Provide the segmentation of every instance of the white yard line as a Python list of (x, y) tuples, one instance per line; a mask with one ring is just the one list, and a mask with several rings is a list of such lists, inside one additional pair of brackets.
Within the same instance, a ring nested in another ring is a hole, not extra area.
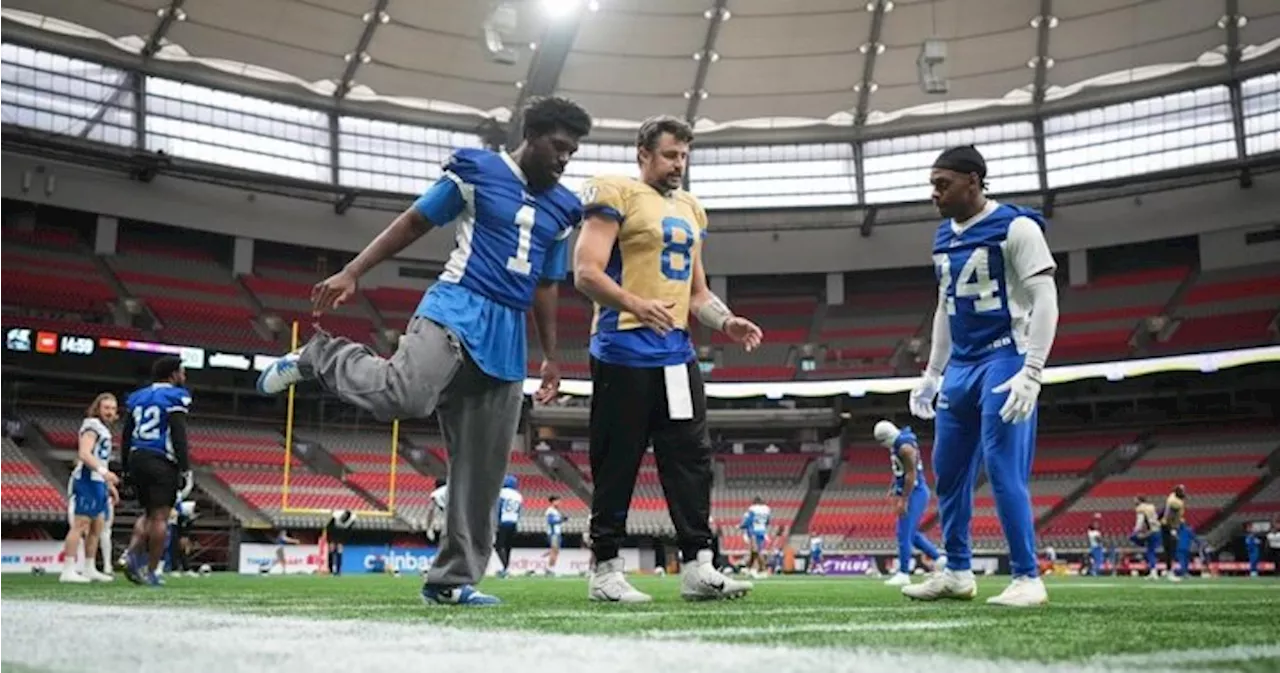
[(1190, 580), (1179, 583), (1173, 583), (1166, 580), (1140, 584), (1136, 582), (1130, 583), (1086, 581), (1077, 582), (1071, 581), (1057, 581), (1047, 583), (1047, 590), (1053, 591), (1064, 589), (1087, 588), (1125, 588), (1147, 590), (1169, 590), (1180, 591), (1203, 590), (1263, 591), (1280, 591), (1280, 583), (1264, 580), (1260, 580), (1252, 584), (1228, 583), (1219, 583), (1215, 580)]
[(763, 627), (730, 627), (718, 629), (651, 631), (645, 634), (649, 638), (668, 640), (678, 640), (696, 638), (706, 638), (750, 636), (786, 635), (802, 633), (841, 633), (874, 632), (927, 631), (964, 628), (992, 624), (991, 620), (955, 620), (949, 621), (893, 622), (852, 624), (811, 624), (779, 625)]
[(269, 671), (309, 673), (430, 669), (460, 673), (518, 670), (522, 673), (649, 673), (656, 670), (688, 670), (691, 664), (701, 673), (773, 673), (777, 671), (808, 670), (838, 673), (945, 670), (951, 673), (1113, 673), (1120, 670), (1150, 673), (1151, 666), (1116, 666), (1106, 661), (1050, 663), (984, 660), (947, 654), (853, 648), (796, 648), (743, 644), (654, 640), (621, 636), (599, 637), (522, 632), (469, 630), (423, 623), (404, 624), (353, 620), (311, 620), (222, 613), (203, 609), (161, 609), (5, 600), (0, 602), (4, 662), (45, 669), (93, 671), (97, 673), (231, 673)]
[(1221, 648), (1193, 650), (1175, 650), (1162, 652), (1127, 655), (1111, 655), (1093, 658), (1093, 662), (1114, 665), (1143, 667), (1153, 665), (1176, 666), (1180, 667), (1189, 664), (1240, 661), (1263, 658), (1280, 658), (1280, 643), (1269, 645), (1240, 645)]

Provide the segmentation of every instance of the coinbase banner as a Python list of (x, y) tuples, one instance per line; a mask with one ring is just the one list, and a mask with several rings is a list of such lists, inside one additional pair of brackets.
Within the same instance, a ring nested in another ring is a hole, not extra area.
[(341, 570), (343, 574), (378, 573), (389, 572), (393, 569), (403, 574), (420, 573), (429, 568), (438, 552), (437, 547), (403, 547), (346, 545), (344, 549)]

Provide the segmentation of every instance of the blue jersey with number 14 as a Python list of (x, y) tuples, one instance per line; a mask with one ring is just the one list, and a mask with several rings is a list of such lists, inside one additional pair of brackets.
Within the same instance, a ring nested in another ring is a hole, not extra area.
[(526, 368), (526, 338), (525, 317), (540, 279), (560, 281), (567, 277), (568, 237), (583, 215), (580, 200), (560, 184), (540, 192), (532, 193), (520, 168), (508, 154), (476, 149), (459, 149), (445, 165), (444, 175), (415, 202), (414, 208), (434, 225), (456, 224), (456, 246), (438, 280), (423, 297), (414, 315), (424, 316), (449, 328), (460, 338), (479, 367), (494, 378), (510, 381), (524, 380)]
[(944, 221), (937, 230), (932, 252), (941, 295), (949, 320), (952, 347), (951, 361), (960, 364), (979, 362), (992, 356), (1025, 352), (1029, 310), (1015, 267), (1014, 251), (1009, 249), (1008, 240), (1011, 225), (1020, 218), (1028, 218), (1043, 231), (1046, 224), (1040, 213), (1032, 209), (1004, 204), (993, 204), (993, 208), (975, 221), (962, 226), (951, 220)]
[(171, 461), (176, 462), (170, 434), (170, 417), (176, 413), (188, 413), (192, 399), (191, 394), (187, 389), (167, 383), (155, 383), (131, 393), (126, 401), (126, 411), (132, 418), (132, 436), (124, 439), (126, 445), (125, 450), (145, 451), (157, 454)]

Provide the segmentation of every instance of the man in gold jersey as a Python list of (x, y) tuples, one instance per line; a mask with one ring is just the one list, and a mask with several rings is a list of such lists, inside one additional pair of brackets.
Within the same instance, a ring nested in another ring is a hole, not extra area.
[(1181, 550), (1182, 542), (1181, 538), (1187, 534), (1183, 531), (1185, 524), (1185, 502), (1186, 496), (1185, 487), (1179, 483), (1167, 496), (1165, 507), (1161, 521), (1166, 568), (1166, 576), (1172, 581), (1180, 581), (1180, 575), (1175, 572), (1174, 564)]
[(1141, 495), (1135, 497), (1135, 521), (1130, 540), (1136, 545), (1143, 548), (1148, 569), (1148, 579), (1158, 578), (1158, 550), (1161, 540), (1159, 516), (1154, 505), (1149, 502), (1145, 496)]
[(707, 215), (695, 197), (680, 189), (694, 133), (685, 121), (665, 116), (646, 120), (637, 135), (637, 155), (642, 179), (605, 176), (589, 180), (583, 189), (584, 220), (575, 250), (575, 285), (596, 303), (590, 346), (593, 390), (590, 420), (590, 460), (594, 485), (590, 531), (596, 563), (587, 594), (592, 601), (646, 602), (652, 599), (627, 583), (618, 549), (626, 534), (628, 511), (642, 457), (651, 441), (684, 563), (681, 594), (688, 601), (743, 597), (753, 585), (725, 577), (713, 567), (713, 537), (709, 525), (713, 449), (707, 432), (705, 390), (688, 327), (689, 314), (751, 350), (763, 339), (758, 325), (735, 315), (708, 287), (701, 254), (707, 227)]

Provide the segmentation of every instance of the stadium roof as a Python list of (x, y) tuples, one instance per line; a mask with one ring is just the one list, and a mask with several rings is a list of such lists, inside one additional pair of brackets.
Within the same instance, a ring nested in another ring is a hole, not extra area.
[[(1056, 101), (1086, 90), (1123, 87), (1226, 63), (1229, 43), (1236, 45), (1242, 63), (1280, 48), (1280, 3), (1275, 0), (544, 0), (65, 0), (7, 0), (3, 9), (6, 28), (20, 24), (59, 36), (98, 41), (161, 62), (203, 65), (229, 74), (357, 103), (374, 103), (473, 122), (486, 117), (505, 122), (527, 94), (555, 91), (580, 100), (605, 127), (631, 128), (643, 117), (662, 112), (698, 119), (700, 128), (779, 129), (876, 124), (894, 120)], [(917, 63), (923, 42), (932, 37), (946, 42), (947, 93), (924, 93)], [(485, 43), (485, 24), (493, 26), (510, 63), (499, 62)], [(494, 9), (506, 6), (515, 16), (512, 22)], [(1240, 19), (1225, 19), (1233, 7)]]

